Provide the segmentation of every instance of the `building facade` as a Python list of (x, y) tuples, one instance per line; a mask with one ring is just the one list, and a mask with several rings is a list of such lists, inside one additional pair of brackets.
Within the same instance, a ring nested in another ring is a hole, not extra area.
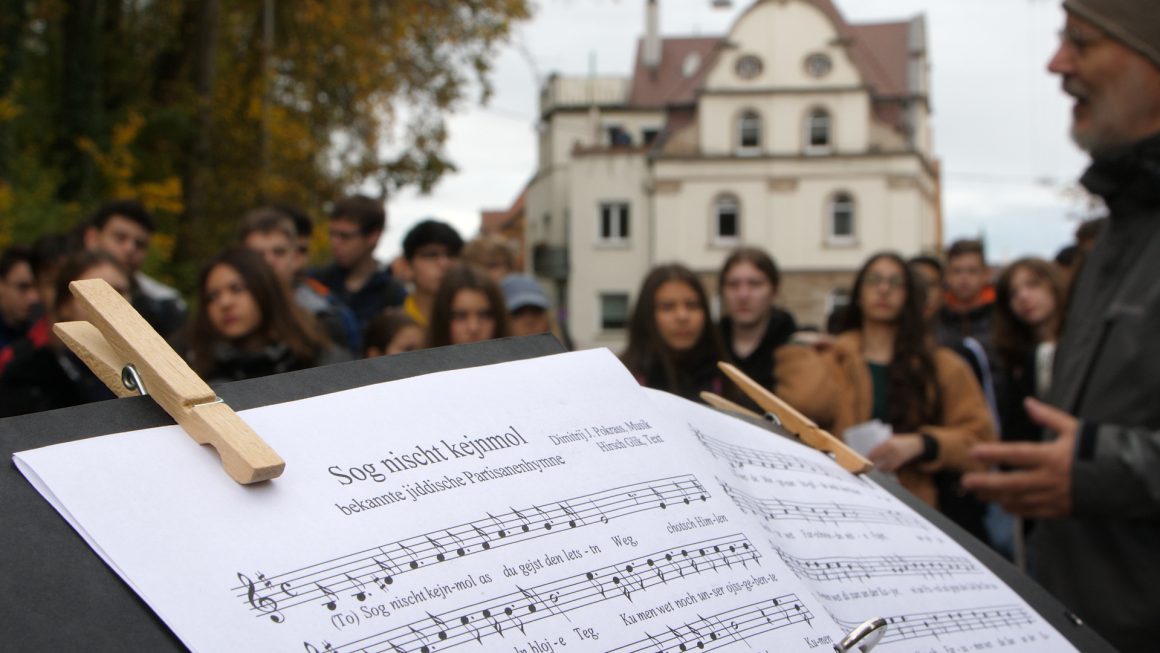
[(928, 62), (924, 18), (885, 24), (848, 24), (829, 0), (758, 0), (739, 17), (726, 35), (714, 38), (662, 38), (658, 33), (658, 0), (646, 0), (646, 26), (631, 78), (551, 77), (542, 90), (538, 169), (526, 192), (525, 220), (533, 270), (557, 295), (576, 345), (621, 348), (636, 288), (652, 265), (676, 261), (693, 268), (715, 295), (718, 269), (731, 248), (744, 244), (765, 247), (783, 269), (782, 302), (805, 324), (822, 325), (830, 306), (841, 301), (856, 268), (873, 252), (887, 248), (908, 255), (936, 248), (941, 239), (940, 176), (931, 148)]

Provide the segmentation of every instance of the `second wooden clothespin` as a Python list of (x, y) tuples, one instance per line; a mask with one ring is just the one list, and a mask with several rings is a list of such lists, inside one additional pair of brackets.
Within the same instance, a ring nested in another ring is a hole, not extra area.
[(248, 484), (279, 477), (285, 468), (284, 460), (248, 426), (188, 365), (132, 307), (124, 297), (102, 279), (72, 281), (69, 288), (88, 316), (90, 321), (57, 323), (53, 332), (119, 397), (148, 393), (197, 443), (208, 444), (216, 449), (229, 476), (239, 483)]
[(833, 456), (836, 462), (849, 472), (856, 474), (866, 473), (873, 468), (873, 464), (833, 435), (822, 429), (815, 423), (731, 364), (722, 362), (717, 365), (727, 377), (739, 386), (741, 390), (787, 431), (805, 444)]

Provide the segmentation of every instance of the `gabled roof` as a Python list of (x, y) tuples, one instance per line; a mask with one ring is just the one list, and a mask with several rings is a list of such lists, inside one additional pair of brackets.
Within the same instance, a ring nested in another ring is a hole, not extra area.
[[(697, 92), (703, 84), (718, 49), (725, 37), (662, 38), (660, 63), (654, 72), (645, 66), (643, 59), (643, 39), (638, 40), (632, 79), (627, 104), (630, 108), (660, 108), (695, 104)], [(847, 43), (852, 60), (876, 98), (892, 98), (908, 95), (909, 21), (871, 24), (848, 24), (831, 0), (806, 0), (811, 2), (831, 20), (841, 39)], [(695, 54), (700, 58), (700, 67), (690, 76), (685, 76), (683, 68), (688, 57)]]
[(893, 22), (888, 23), (853, 25), (849, 27), (852, 39), (851, 50), (852, 57), (876, 95), (882, 97), (896, 97), (908, 94), (909, 31), (910, 22)]
[[(638, 40), (638, 46), (627, 106), (634, 108), (662, 108), (672, 105), (687, 105), (695, 103), (697, 91), (703, 84), (715, 51), (722, 39), (717, 37), (662, 38), (660, 64), (654, 72), (646, 67), (643, 60), (643, 39)], [(683, 69), (685, 62), (691, 54), (700, 58), (700, 63), (696, 71), (686, 78)]]
[(520, 194), (509, 208), (505, 209), (481, 210), (481, 234), (490, 234), (498, 232), (509, 225), (524, 212), (530, 182), (521, 190)]

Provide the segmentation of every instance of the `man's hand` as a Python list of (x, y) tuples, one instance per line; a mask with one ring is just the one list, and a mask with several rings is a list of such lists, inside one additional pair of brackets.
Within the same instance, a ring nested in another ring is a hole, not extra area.
[(977, 445), (971, 452), (974, 458), (988, 465), (1005, 465), (1016, 469), (1012, 471), (975, 472), (964, 475), (962, 482), (964, 488), (974, 492), (980, 499), (997, 503), (1006, 511), (1019, 516), (1042, 519), (1068, 516), (1072, 511), (1071, 474), (1079, 420), (1065, 412), (1028, 397), (1024, 405), (1032, 420), (1057, 434), (1057, 439), (1050, 442), (1002, 443)]
[(923, 450), (923, 444), (921, 436), (916, 434), (897, 434), (882, 442), (869, 452), (869, 460), (882, 472), (892, 473), (921, 454)]

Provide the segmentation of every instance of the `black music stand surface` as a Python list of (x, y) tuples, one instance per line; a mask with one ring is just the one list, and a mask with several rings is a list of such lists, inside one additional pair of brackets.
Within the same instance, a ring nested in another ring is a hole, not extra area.
[[(0, 469), (0, 629), (5, 643), (27, 650), (146, 651), (185, 651), (183, 646), (151, 609), (120, 579), (16, 469), (11, 457), (15, 452), (85, 438), (170, 424), (174, 421), (149, 398), (133, 397), (0, 420), (0, 454), (6, 462)], [(216, 390), (237, 411), (445, 370), (472, 367), (562, 353), (564, 347), (547, 334), (413, 352), (228, 384)], [(893, 482), (875, 473), (872, 478), (959, 542), (1020, 595), (1081, 651), (1115, 651), (1089, 628), (1075, 625), (1061, 604), (983, 544)]]

